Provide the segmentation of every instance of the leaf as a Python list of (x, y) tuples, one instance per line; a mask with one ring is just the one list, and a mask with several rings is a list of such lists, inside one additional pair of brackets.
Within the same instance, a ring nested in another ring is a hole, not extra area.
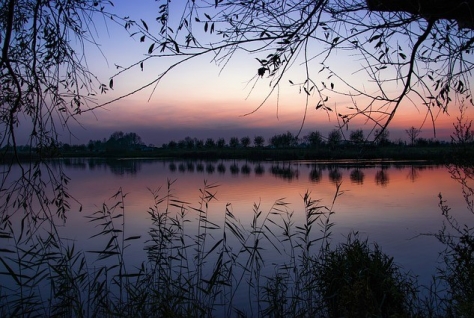
[(399, 55), (402, 59), (406, 59), (406, 55), (402, 53), (399, 53)]
[(146, 37), (144, 36), (146, 35), (142, 35), (140, 38), (140, 42), (144, 42)]
[(331, 89), (334, 89), (334, 83), (331, 82), (330, 86), (331, 84)]
[(208, 28), (208, 23), (206, 20), (204, 27), (204, 31), (207, 32)]
[(113, 79), (114, 78), (111, 78), (109, 84), (110, 89), (113, 89), (113, 84), (114, 86)]
[(148, 27), (146, 23), (142, 18), (141, 21), (143, 25), (146, 30), (147, 31), (148, 31)]
[(133, 240), (141, 238), (141, 236), (139, 235), (135, 236), (131, 236), (125, 239), (124, 241)]
[(209, 20), (211, 20), (210, 14), (209, 16), (207, 13), (204, 13), (205, 17)]
[(151, 54), (153, 51), (155, 43), (152, 43), (148, 50), (148, 54)]
[(289, 79), (289, 83), (293, 85), (295, 84), (290, 80)]
[(142, 72), (143, 70), (143, 62), (144, 61), (140, 62), (140, 66)]
[(377, 35), (376, 35), (369, 39), (369, 43), (373, 42), (373, 41), (378, 39), (383, 35), (381, 34)]

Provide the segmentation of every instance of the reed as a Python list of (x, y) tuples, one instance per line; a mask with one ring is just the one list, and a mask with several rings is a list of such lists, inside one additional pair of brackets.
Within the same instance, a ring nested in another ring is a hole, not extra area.
[[(168, 181), (165, 189), (150, 190), (153, 202), (148, 211), (151, 222), (146, 239), (127, 232), (126, 194), (121, 188), (99, 209), (88, 217), (90, 224), (98, 231), (90, 238), (101, 245), (99, 249), (79, 250), (75, 242), (61, 237), (54, 218), (33, 220), (25, 216), (17, 228), (8, 216), (3, 217), (0, 233), (0, 315), (20, 317), (40, 316), (47, 317), (231, 317), (240, 316), (263, 317), (390, 316), (418, 316), (433, 313), (433, 305), (439, 301), (436, 290), (429, 295), (433, 300), (422, 300), (416, 280), (411, 274), (406, 273), (376, 245), (372, 245), (357, 235), (349, 235), (346, 243), (336, 245), (332, 240), (334, 206), (342, 192), (338, 184), (330, 207), (322, 205), (307, 192), (302, 197), (305, 218), (302, 224), (295, 223), (294, 213), (283, 199), (276, 200), (268, 211), (263, 211), (259, 203), (253, 205), (253, 216), (248, 227), (237, 218), (231, 203), (227, 204), (220, 220), (211, 220), (208, 210), (215, 200), (218, 186), (205, 181), (196, 204), (182, 201), (173, 194), (173, 181)], [(146, 261), (127, 261), (127, 252), (139, 246), (146, 251)], [(457, 310), (448, 314), (470, 313), (460, 308), (463, 301), (455, 296)]]

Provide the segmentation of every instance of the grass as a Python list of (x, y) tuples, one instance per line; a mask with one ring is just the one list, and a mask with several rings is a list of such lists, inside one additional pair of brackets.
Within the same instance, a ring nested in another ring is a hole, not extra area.
[[(31, 214), (25, 214), (16, 225), (13, 216), (3, 215), (0, 232), (0, 315), (4, 317), (223, 317), (247, 316), (256, 317), (352, 317), (473, 316), (474, 241), (471, 228), (457, 225), (444, 201), (439, 204), (449, 224), (436, 235), (446, 246), (446, 267), (442, 269), (438, 278), (444, 284), (424, 295), (412, 274), (406, 273), (381, 248), (356, 234), (349, 234), (345, 243), (335, 244), (331, 239), (333, 209), (340, 192), (338, 186), (330, 208), (323, 206), (308, 193), (303, 196), (305, 221), (295, 225), (293, 213), (283, 199), (277, 200), (269, 211), (263, 211), (257, 202), (252, 208), (253, 216), (249, 226), (245, 226), (233, 213), (231, 204), (227, 205), (220, 221), (211, 220), (208, 211), (214, 200), (218, 185), (204, 183), (197, 203), (187, 203), (174, 196), (172, 190), (173, 181), (169, 181), (164, 189), (150, 190), (153, 202), (148, 211), (151, 222), (146, 239), (127, 232), (126, 194), (121, 188), (98, 210), (87, 218), (98, 231), (91, 238), (102, 245), (99, 249), (86, 251), (77, 249), (74, 242), (61, 237), (56, 226), (65, 213), (37, 215), (42, 218), (32, 218)], [(145, 241), (146, 260), (130, 262), (125, 256), (140, 243)], [(467, 185), (467, 177), (460, 175), (463, 170), (453, 166), (452, 173), (464, 186), (465, 197), (472, 211), (471, 190)], [(62, 194), (55, 203), (59, 206), (67, 205), (67, 197)], [(272, 262), (269, 254), (278, 255), (278, 262)], [(448, 226), (457, 231), (453, 235)]]

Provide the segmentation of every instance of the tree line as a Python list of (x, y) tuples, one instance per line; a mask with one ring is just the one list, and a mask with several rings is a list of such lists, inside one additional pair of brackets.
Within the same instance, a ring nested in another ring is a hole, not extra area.
[[(369, 141), (363, 130), (359, 129), (353, 130), (344, 135), (341, 130), (335, 129), (331, 131), (326, 137), (319, 131), (315, 130), (301, 137), (288, 131), (286, 133), (276, 134), (267, 139), (260, 135), (257, 135), (252, 138), (247, 135), (242, 137), (232, 136), (227, 141), (224, 137), (202, 139), (188, 136), (179, 140), (172, 140), (162, 144), (161, 149), (173, 150), (210, 149), (221, 149), (228, 148), (243, 149), (252, 147), (257, 148), (330, 148), (368, 145), (377, 146), (403, 145), (420, 146), (432, 146), (441, 145), (440, 141), (433, 139), (427, 139), (418, 137), (422, 131), (413, 127), (404, 131), (408, 138), (408, 143), (401, 139), (395, 140), (389, 140), (389, 131), (386, 130), (380, 134), (375, 131), (376, 141)], [(138, 134), (134, 132), (126, 133), (117, 130), (108, 137), (101, 140), (89, 140), (88, 144), (72, 145), (65, 143), (60, 143), (55, 147), (65, 152), (105, 152), (110, 153), (132, 151), (152, 151), (160, 148), (152, 144), (146, 144)]]

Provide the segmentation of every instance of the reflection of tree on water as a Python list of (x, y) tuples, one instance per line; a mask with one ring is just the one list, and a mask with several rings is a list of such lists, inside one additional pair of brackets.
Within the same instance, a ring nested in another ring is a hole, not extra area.
[(330, 181), (336, 184), (341, 182), (342, 178), (342, 174), (340, 172), (339, 168), (335, 167), (333, 167), (329, 169), (329, 177)]
[(206, 166), (206, 172), (209, 174), (213, 174), (215, 170), (215, 166), (211, 163), (208, 163)]
[(186, 165), (185, 167), (184, 163), (180, 163), (178, 166), (178, 170), (181, 172), (185, 172), (186, 170)]
[(193, 173), (195, 169), (194, 165), (195, 164), (191, 162), (187, 162), (187, 171), (191, 173)]
[(262, 176), (264, 174), (265, 170), (263, 166), (259, 163), (255, 166), (254, 171), (256, 176)]
[(169, 165), (169, 169), (171, 172), (175, 172), (177, 168), (176, 164), (173, 162), (172, 161)]
[(354, 183), (361, 185), (363, 184), (363, 182), (365, 175), (361, 169), (360, 168), (356, 168), (350, 172), (350, 180)]
[(389, 177), (386, 169), (384, 168), (382, 168), (382, 169), (376, 172), (375, 179), (377, 185), (385, 186), (388, 185), (389, 181)]
[(292, 169), (289, 162), (287, 167), (283, 166), (281, 168), (278, 162), (277, 165), (272, 165), (271, 168), (271, 172), (274, 176), (279, 177), (280, 177), (287, 180), (298, 179), (299, 174), (298, 170)]
[(107, 164), (109, 166), (112, 173), (118, 175), (130, 174), (133, 175), (137, 174), (137, 172), (141, 170), (141, 161), (139, 160), (120, 160), (118, 161), (108, 161)]
[(419, 171), (417, 167), (415, 165), (411, 165), (409, 171), (408, 169), (408, 173), (407, 178), (408, 178), (413, 182), (415, 182), (417, 178), (418, 180), (419, 175)]
[(225, 174), (226, 170), (226, 166), (222, 163), (219, 163), (217, 167), (217, 171), (221, 174)]
[(251, 171), (251, 170), (248, 164), (246, 162), (241, 168), (241, 173), (245, 175), (249, 175)]
[(232, 175), (237, 175), (239, 172), (239, 168), (237, 164), (233, 163), (234, 164), (230, 165), (230, 171)]
[(321, 181), (322, 175), (322, 170), (321, 168), (317, 166), (313, 166), (312, 170), (311, 168), (309, 179), (310, 177), (310, 181), (317, 183), (318, 183)]
[(204, 167), (203, 163), (199, 162), (201, 163), (197, 163), (196, 166), (196, 171), (198, 172), (202, 172), (204, 171)]

